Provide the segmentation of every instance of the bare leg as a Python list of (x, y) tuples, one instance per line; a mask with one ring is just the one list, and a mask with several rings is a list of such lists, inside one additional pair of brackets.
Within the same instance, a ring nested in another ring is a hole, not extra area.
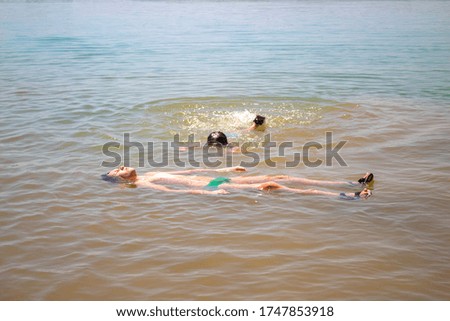
[(350, 199), (367, 198), (372, 195), (371, 191), (367, 189), (367, 188), (360, 192), (354, 193), (354, 195), (347, 195), (344, 193), (340, 193), (324, 191), (320, 190), (310, 189), (305, 190), (303, 189), (290, 188), (279, 184), (275, 182), (265, 182), (267, 183), (260, 184), (258, 188), (259, 189), (264, 191), (268, 191), (281, 189), (295, 193), (299, 194), (308, 195), (320, 195), (338, 197), (350, 200)]
[(347, 186), (358, 186), (360, 187), (365, 186), (363, 182), (336, 181), (315, 180), (303, 178), (295, 177), (284, 175), (280, 175), (270, 176), (267, 175), (263, 176), (259, 176), (239, 177), (233, 178), (233, 182), (238, 183), (251, 184), (277, 181), (282, 182), (290, 182), (304, 185), (319, 186), (323, 186), (327, 187), (334, 186), (338, 187)]
[(280, 178), (275, 180), (279, 181), (290, 182), (301, 184), (303, 185), (320, 186), (336, 186), (340, 187), (343, 186), (356, 185), (360, 186), (359, 182), (334, 181), (314, 180), (310, 179), (294, 177), (289, 177), (285, 178)]
[[(347, 186), (352, 183), (341, 181), (330, 181), (312, 180), (303, 178), (293, 177), (285, 175), (280, 175), (270, 176), (267, 175), (263, 176), (234, 177), (230, 178), (235, 185), (242, 185), (243, 188), (249, 188), (252, 186), (243, 186), (245, 185), (260, 184), (266, 182), (271, 182), (275, 181), (284, 182), (291, 182), (305, 185), (326, 186)], [(182, 173), (187, 173), (206, 172), (200, 169), (199, 169), (169, 173), (172, 177), (168, 176), (155, 176), (155, 180), (161, 180), (168, 183), (179, 184), (193, 186), (201, 186), (213, 179), (212, 177), (200, 176), (183, 176)], [(354, 185), (360, 186), (359, 182), (354, 182)]]

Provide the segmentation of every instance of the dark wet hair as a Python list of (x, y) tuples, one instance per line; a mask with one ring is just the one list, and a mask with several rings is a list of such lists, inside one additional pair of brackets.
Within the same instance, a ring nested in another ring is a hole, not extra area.
[(228, 145), (228, 141), (226, 136), (223, 132), (217, 131), (210, 133), (207, 139), (207, 145), (210, 146), (226, 146)]
[(124, 184), (125, 187), (134, 188), (138, 187), (136, 185), (136, 184), (129, 182), (126, 180), (120, 177), (116, 176), (108, 176), (108, 174), (102, 174), (101, 177), (102, 180), (112, 183), (119, 183)]
[(265, 121), (265, 117), (263, 116), (257, 115), (253, 121), (256, 125), (263, 125), (264, 121)]
[(120, 177), (114, 176), (108, 176), (108, 174), (102, 174), (101, 177), (102, 180), (113, 183), (118, 183), (125, 182)]

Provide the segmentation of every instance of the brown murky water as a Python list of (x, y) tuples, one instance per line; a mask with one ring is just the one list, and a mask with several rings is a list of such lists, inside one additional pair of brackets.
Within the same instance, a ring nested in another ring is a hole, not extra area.
[[(274, 113), (271, 131), (275, 142), (293, 141), (294, 145), (287, 156), (309, 139), (324, 143), (326, 131), (333, 131), (335, 141), (348, 140), (340, 153), (348, 167), (331, 166), (283, 168), (287, 157), (272, 157), (278, 168), (270, 168), (262, 161), (243, 175), (282, 174), (319, 179), (354, 180), (370, 169), (376, 176), (373, 197), (365, 201), (349, 201), (317, 196), (301, 196), (280, 191), (270, 193), (248, 190), (220, 196), (171, 194), (141, 188), (131, 189), (101, 181), (98, 176), (107, 170), (98, 166), (100, 148), (75, 142), (81, 131), (69, 125), (70, 134), (48, 150), (36, 156), (32, 151), (19, 151), (21, 162), (13, 154), (3, 155), (7, 169), (2, 175), (2, 198), (5, 204), (1, 218), (1, 277), (3, 299), (88, 300), (95, 299), (122, 300), (146, 298), (167, 300), (190, 299), (232, 299), (321, 300), (448, 299), (450, 220), (447, 207), (449, 175), (447, 133), (448, 116), (440, 111), (422, 113), (418, 106), (341, 104), (329, 101), (311, 102), (293, 102), (262, 106), (269, 118)], [(291, 110), (297, 118), (278, 125), (276, 111), (281, 109)], [(313, 119), (302, 125), (297, 124), (305, 112), (293, 112), (311, 104)], [(14, 135), (8, 144), (25, 144), (36, 140), (36, 136)], [(150, 103), (137, 107), (132, 113), (155, 117)], [(81, 138), (93, 142), (104, 133), (100, 126)], [(139, 128), (135, 140), (145, 142), (145, 129)], [(187, 107), (183, 119), (187, 122), (196, 111)], [(165, 107), (179, 110), (190, 103), (176, 103)], [(238, 108), (227, 107), (219, 112), (235, 115)], [(216, 106), (203, 108), (202, 113), (215, 115)], [(233, 165), (248, 160), (236, 154)], [(263, 137), (246, 135), (256, 142)], [(155, 112), (161, 120), (171, 117)], [(147, 166), (137, 171), (153, 170)], [(353, 189), (332, 189), (336, 191), (349, 191)], [(135, 155), (131, 163), (138, 163)]]

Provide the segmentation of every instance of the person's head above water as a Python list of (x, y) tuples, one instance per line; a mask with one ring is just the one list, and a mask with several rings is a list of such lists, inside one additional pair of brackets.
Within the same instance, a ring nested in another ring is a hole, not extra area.
[(111, 171), (104, 175), (102, 175), (102, 178), (107, 181), (115, 182), (126, 181), (135, 181), (137, 178), (137, 174), (135, 169), (131, 167), (127, 167), (121, 166), (120, 167)]
[(263, 116), (257, 115), (253, 121), (255, 124), (255, 125), (259, 126), (263, 125), (265, 121), (265, 117)]
[(228, 141), (226, 136), (223, 132), (217, 131), (210, 133), (207, 139), (207, 145), (210, 146), (226, 146), (228, 145)]
[(251, 130), (260, 131), (265, 131), (266, 127), (267, 127), (266, 118), (266, 117), (260, 115), (256, 115), (256, 117), (254, 118), (252, 126), (247, 130)]

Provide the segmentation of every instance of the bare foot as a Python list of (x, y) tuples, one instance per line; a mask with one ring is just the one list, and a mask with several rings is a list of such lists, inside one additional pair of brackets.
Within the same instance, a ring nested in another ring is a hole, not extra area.
[(367, 186), (371, 184), (372, 183), (374, 179), (374, 175), (371, 173), (366, 173), (365, 176), (364, 176), (358, 180), (358, 183), (362, 184), (363, 186)]
[(368, 197), (372, 196), (372, 191), (366, 188), (363, 191), (355, 193), (355, 197), (359, 196), (360, 198), (365, 199), (370, 198)]
[(346, 193), (341, 193), (339, 197), (341, 198), (339, 199), (349, 200), (353, 200), (366, 199), (372, 196), (372, 191), (366, 188), (360, 192), (356, 192), (355, 191), (354, 196), (344, 194)]

